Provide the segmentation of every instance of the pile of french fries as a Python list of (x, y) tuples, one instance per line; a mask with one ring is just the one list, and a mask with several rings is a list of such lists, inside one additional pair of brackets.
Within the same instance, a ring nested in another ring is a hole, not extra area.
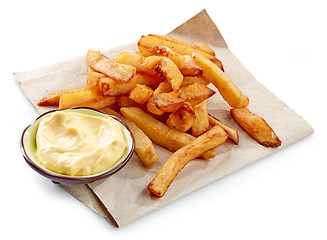
[(260, 144), (266, 147), (277, 147), (281, 145), (281, 141), (263, 118), (253, 113), (248, 109), (249, 99), (225, 73), (221, 61), (215, 57), (215, 53), (210, 47), (199, 43), (188, 43), (174, 37), (151, 34), (140, 38), (138, 45), (139, 52), (123, 52), (114, 58), (108, 58), (99, 51), (89, 50), (86, 57), (87, 77), (85, 84), (77, 88), (58, 91), (44, 97), (39, 101), (38, 106), (57, 106), (62, 109), (80, 106), (92, 107), (106, 113), (121, 118), (128, 126), (132, 133), (135, 140), (135, 152), (146, 167), (152, 166), (159, 158), (155, 148), (153, 142), (173, 152), (157, 172), (153, 179), (147, 187), (150, 192), (160, 197), (164, 196), (175, 177), (186, 165), (190, 161), (196, 158), (210, 159), (216, 156), (214, 149), (221, 145), (229, 138), (237, 145), (239, 141), (238, 131), (223, 123), (208, 113), (207, 99), (213, 96), (216, 92), (207, 86), (212, 83), (231, 108), (230, 113), (232, 118), (251, 136)]

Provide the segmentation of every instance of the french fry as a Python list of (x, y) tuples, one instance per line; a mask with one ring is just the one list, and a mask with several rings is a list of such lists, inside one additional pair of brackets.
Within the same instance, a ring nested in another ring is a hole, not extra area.
[(212, 125), (217, 125), (224, 129), (225, 131), (228, 135), (231, 140), (236, 144), (240, 143), (239, 142), (239, 136), (238, 131), (230, 127), (223, 123), (219, 120), (213, 116), (209, 114), (209, 123)]
[(98, 91), (96, 92), (102, 93), (102, 89), (99, 88), (99, 81), (102, 79), (107, 78), (111, 79), (104, 74), (99, 72), (98, 72), (92, 68), (91, 67), (87, 67), (87, 80), (83, 87), (84, 87), (85, 90)]
[(173, 51), (173, 50), (165, 46), (161, 45), (150, 48), (140, 53), (141, 55), (146, 57), (155, 55), (156, 56), (164, 56), (172, 60), (177, 66), (181, 72), (184, 76), (198, 76), (202, 74), (202, 69), (197, 65), (196, 64), (193, 58), (189, 55), (182, 55)]
[(153, 100), (155, 107), (164, 112), (174, 112), (180, 108), (185, 102), (189, 102), (193, 106), (207, 99), (216, 93), (213, 90), (199, 83), (194, 83), (194, 84), (184, 87), (168, 93), (161, 93), (153, 96)]
[(138, 43), (138, 47), (141, 52), (145, 51), (150, 48), (161, 45), (165, 46), (173, 50), (173, 51), (182, 55), (192, 55), (194, 51), (195, 52), (198, 52), (218, 66), (222, 71), (224, 71), (223, 66), (220, 60), (215, 57), (215, 52), (209, 47), (207, 45), (194, 43), (188, 43), (176, 38), (175, 38), (171, 36), (167, 36), (150, 34), (147, 36), (142, 36), (139, 41)]
[(101, 109), (100, 110), (110, 115), (113, 115), (119, 118), (124, 121), (129, 128), (132, 133), (135, 143), (135, 147), (134, 149), (136, 153), (139, 157), (143, 164), (148, 167), (155, 163), (159, 158), (159, 157), (156, 151), (152, 142), (144, 132), (133, 122), (125, 118), (118, 113), (114, 111), (108, 107)]
[(189, 130), (193, 125), (195, 121), (196, 116), (191, 105), (190, 104), (186, 102), (181, 108), (174, 112), (170, 114), (166, 122), (166, 123), (170, 128), (174, 128), (180, 131), (185, 132)]
[(134, 66), (139, 72), (143, 72), (148, 74), (159, 78), (163, 75), (170, 83), (173, 90), (178, 89), (181, 85), (183, 80), (183, 76), (177, 66), (173, 61), (168, 58), (160, 56), (153, 56), (145, 57), (137, 53), (130, 53), (122, 52), (115, 58), (117, 62)]
[(162, 82), (162, 80), (158, 78), (153, 77), (147, 74), (138, 72), (129, 82), (118, 82), (114, 80), (107, 77), (103, 78), (99, 80), (99, 87), (100, 91), (103, 95), (110, 96), (125, 95), (129, 95), (131, 90), (138, 84), (147, 86), (154, 89), (159, 86), (160, 82)]
[[(154, 96), (153, 96), (148, 99), (147, 108), (147, 110), (152, 113), (159, 116), (164, 114), (164, 111), (163, 111), (159, 109), (155, 106)], [(169, 82), (165, 80), (166, 81), (161, 82), (157, 88), (155, 90), (153, 94), (154, 95), (156, 95), (162, 93), (167, 93), (172, 91), (171, 86)]]
[(277, 147), (281, 145), (281, 141), (270, 126), (267, 123), (263, 118), (257, 115), (252, 113), (248, 108), (233, 108), (229, 111), (232, 117), (246, 132), (260, 144), (266, 147)]
[(78, 106), (91, 107), (96, 109), (100, 109), (111, 105), (115, 103), (116, 101), (116, 97), (110, 96), (103, 96), (96, 92), (88, 90), (76, 92), (71, 93), (67, 93), (61, 96), (60, 98), (59, 105), (59, 109), (65, 109)]
[(84, 91), (84, 87), (81, 87), (77, 88), (68, 89), (57, 91), (46, 96), (40, 99), (38, 103), (38, 106), (57, 106), (59, 105), (60, 97), (65, 94), (70, 93), (79, 92)]
[(193, 52), (196, 51), (200, 52), (209, 58), (211, 57), (215, 57), (215, 53), (212, 49), (207, 46), (203, 44), (199, 44), (189, 43), (186, 42), (171, 36), (157, 35), (153, 34), (149, 34), (149, 35), (141, 37), (138, 43), (139, 50), (142, 52), (150, 48), (161, 45), (166, 46), (176, 52), (183, 55), (192, 55)]
[(166, 93), (172, 91), (170, 84), (168, 81), (164, 81), (159, 84), (159, 85), (154, 91), (153, 95), (155, 95), (161, 93)]
[[(183, 146), (189, 143), (195, 139), (195, 137), (183, 132), (168, 127), (168, 126), (152, 117), (152, 116), (146, 113), (139, 108), (133, 107), (124, 107), (120, 109), (122, 115), (126, 118), (132, 121), (155, 143), (165, 148), (170, 151), (174, 152)], [(211, 150), (204, 153), (203, 156), (204, 159), (214, 158), (216, 154), (214, 150)]]
[(198, 53), (194, 51), (193, 56), (196, 63), (202, 68), (203, 72), (203, 76), (208, 79), (212, 83), (213, 83), (218, 90), (225, 101), (232, 107), (247, 107), (249, 103), (249, 100), (247, 96), (245, 96), (232, 80), (218, 67), (209, 60)]
[(156, 115), (163, 115), (165, 112), (158, 108), (155, 103), (155, 98), (153, 98), (157, 95), (154, 95), (148, 99), (147, 106), (147, 110), (152, 113)]
[(95, 70), (104, 74), (113, 79), (114, 79), (118, 81), (123, 81), (125, 82), (131, 80), (134, 76), (136, 72), (136, 69), (132, 66), (124, 64), (119, 63), (114, 60), (107, 57), (102, 54), (98, 51), (89, 50), (87, 54), (86, 61), (87, 65)]
[(170, 84), (172, 89), (175, 90), (179, 89), (181, 85), (183, 80), (183, 76), (182, 74), (174, 62), (168, 58), (166, 58), (159, 62), (159, 63), (156, 69), (158, 71), (164, 75)]
[(146, 62), (145, 59), (147, 58), (137, 53), (135, 53), (121, 52), (119, 55), (114, 58), (117, 62), (124, 64), (127, 64), (135, 67), (137, 71), (137, 72), (141, 72), (146, 73), (152, 76), (159, 78), (161, 74), (155, 70), (155, 69), (159, 62), (165, 58), (165, 57), (158, 56), (154, 56), (150, 58), (148, 58)]
[(181, 73), (185, 76), (198, 76), (202, 75), (203, 72), (201, 68), (197, 65), (191, 55), (185, 55), (184, 58), (185, 59), (184, 66), (180, 68)]
[(127, 96), (122, 95), (117, 97), (117, 102), (119, 106), (119, 108), (126, 107), (136, 107), (142, 109), (142, 110), (150, 115), (157, 120), (161, 122), (165, 122), (167, 120), (168, 116), (167, 112), (160, 115), (158, 115), (148, 111), (147, 106), (147, 104), (140, 104), (131, 99)]
[(173, 181), (179, 172), (192, 160), (196, 158), (208, 150), (213, 149), (219, 146), (225, 142), (228, 137), (226, 133), (223, 129), (218, 126), (214, 126), (208, 131), (194, 140), (188, 144), (184, 146), (172, 154), (161, 167), (157, 172), (155, 176), (148, 186), (148, 190), (152, 193), (159, 197), (163, 197), (166, 192)]
[(128, 108), (124, 107), (120, 109), (122, 115), (126, 118), (134, 122), (138, 127), (142, 129), (151, 140), (157, 144), (173, 152), (188, 143), (194, 139), (194, 137), (188, 134), (178, 131), (179, 130), (169, 128), (167, 125), (158, 121), (151, 116), (140, 109), (135, 107), (130, 107)]
[(210, 84), (210, 81), (209, 81), (202, 76), (184, 76), (184, 77), (181, 87), (183, 87), (191, 85), (197, 82), (202, 84), (206, 86)]
[(224, 68), (221, 61), (219, 59), (215, 58), (210, 58), (209, 60), (215, 64), (217, 66), (224, 72)]
[(141, 55), (145, 57), (154, 56), (163, 56), (168, 58), (172, 60), (178, 67), (180, 69), (184, 67), (185, 59), (186, 58), (182, 55), (175, 52), (169, 48), (165, 46), (161, 45), (159, 45), (151, 48), (147, 49), (144, 51), (140, 52), (140, 56)]
[(176, 38), (172, 36), (160, 36), (163, 38), (169, 41), (173, 42), (187, 46), (191, 47), (198, 50), (202, 52), (205, 52), (210, 55), (214, 57), (215, 55), (215, 53), (213, 49), (212, 49), (208, 46), (204, 44), (200, 43), (190, 43), (183, 41), (180, 39)]
[(141, 110), (145, 110), (146, 109), (146, 105), (143, 105), (136, 102), (128, 97), (129, 96), (123, 95), (119, 95), (121, 96), (117, 96), (117, 100), (119, 107), (137, 107), (143, 109)]
[(206, 100), (205, 100), (200, 103), (194, 106), (194, 111), (195, 117), (194, 122), (191, 129), (192, 133), (193, 136), (197, 137), (201, 135), (209, 129), (209, 120), (207, 104)]
[(149, 87), (145, 85), (136, 84), (136, 85), (131, 91), (129, 95), (129, 98), (140, 104), (144, 104), (147, 103), (148, 99), (153, 95), (153, 90)]

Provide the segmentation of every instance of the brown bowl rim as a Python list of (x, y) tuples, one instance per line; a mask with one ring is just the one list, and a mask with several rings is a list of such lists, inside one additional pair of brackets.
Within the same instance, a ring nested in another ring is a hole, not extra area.
[(34, 170), (43, 176), (50, 179), (55, 183), (67, 183), (71, 184), (80, 183), (88, 183), (103, 179), (110, 176), (114, 174), (120, 170), (125, 166), (132, 156), (134, 151), (135, 146), (135, 142), (132, 134), (129, 128), (125, 122), (116, 116), (105, 113), (93, 108), (87, 107), (72, 107), (74, 108), (62, 109), (56, 109), (45, 112), (38, 116), (34, 121), (34, 122), (45, 115), (53, 112), (60, 111), (79, 109), (86, 109), (98, 112), (113, 118), (122, 124), (128, 131), (132, 144), (130, 151), (124, 159), (117, 165), (113, 168), (100, 174), (87, 176), (74, 176), (64, 175), (53, 172), (50, 170), (46, 170), (41, 167), (35, 163), (32, 159), (30, 159), (25, 149), (23, 140), (25, 134), (27, 130), (32, 124), (28, 125), (23, 131), (20, 141), (20, 145), (23, 157), (29, 166)]

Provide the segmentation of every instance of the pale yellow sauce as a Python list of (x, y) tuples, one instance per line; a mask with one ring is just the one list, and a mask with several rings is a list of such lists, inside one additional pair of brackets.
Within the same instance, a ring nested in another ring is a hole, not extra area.
[(40, 121), (36, 137), (37, 150), (36, 151), (36, 157), (40, 163), (48, 169), (55, 172), (72, 176), (83, 176), (96, 174), (104, 171), (115, 165), (115, 164), (122, 156), (127, 146), (120, 124), (114, 118), (102, 118), (73, 112), (57, 111)]

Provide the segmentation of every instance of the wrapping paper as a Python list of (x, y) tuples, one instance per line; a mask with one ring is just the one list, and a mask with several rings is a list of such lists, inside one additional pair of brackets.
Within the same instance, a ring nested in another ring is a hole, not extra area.
[[(208, 45), (215, 50), (217, 57), (222, 61), (226, 73), (250, 100), (249, 110), (263, 117), (274, 130), (282, 141), (282, 146), (275, 148), (266, 148), (260, 145), (241, 129), (231, 118), (229, 114), (230, 107), (222, 99), (218, 93), (208, 100), (208, 108), (210, 113), (226, 124), (238, 130), (240, 138), (240, 144), (236, 145), (229, 141), (216, 149), (217, 155), (214, 159), (206, 160), (196, 159), (192, 161), (179, 173), (163, 198), (158, 198), (150, 194), (146, 188), (148, 184), (153, 178), (156, 172), (172, 153), (158, 146), (155, 146), (161, 159), (152, 166), (145, 168), (135, 153), (131, 159), (125, 167), (114, 175), (106, 179), (91, 183), (74, 185), (60, 184), (63, 188), (113, 225), (120, 227), (129, 223), (177, 199), (263, 158), (280, 150), (313, 133), (311, 126), (301, 117), (254, 78), (228, 48), (220, 32), (205, 10), (202, 11), (186, 22), (178, 27), (168, 34), (189, 42), (200, 42)], [(82, 57), (59, 63), (28, 72), (14, 73), (15, 78), (28, 98), (40, 114), (51, 109), (47, 107), (38, 107), (37, 103), (40, 98), (54, 91), (81, 86), (86, 82), (86, 76), (85, 53)], [(134, 43), (129, 45), (115, 48), (102, 52), (109, 57), (113, 57), (122, 51), (131, 52), (137, 51), (137, 45)]]

